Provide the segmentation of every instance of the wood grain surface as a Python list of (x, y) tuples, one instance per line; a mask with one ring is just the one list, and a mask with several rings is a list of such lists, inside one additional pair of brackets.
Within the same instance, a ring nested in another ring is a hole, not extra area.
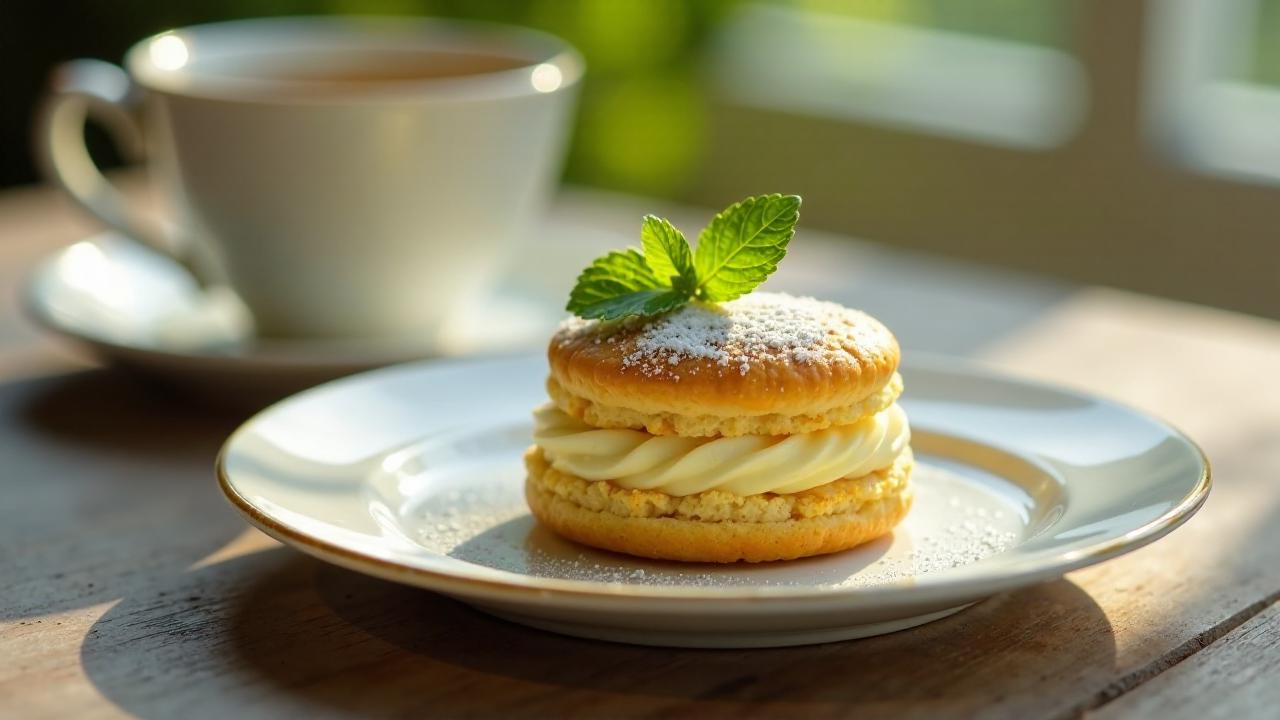
[(1205, 720), (1276, 717), (1280, 709), (1280, 605), (1272, 605), (1197, 654), (1133, 692), (1104, 707), (1099, 718), (1158, 717), (1193, 717)]
[[(812, 234), (800, 237), (775, 286), (863, 305), (895, 327), (907, 348), (967, 354), (1010, 371), (1108, 395), (1168, 419), (1202, 442), (1215, 467), (1215, 489), (1203, 511), (1184, 527), (1147, 548), (1057, 581), (993, 598), (946, 620), (887, 636), (822, 646), (756, 651), (681, 650), (632, 647), (557, 636), (496, 620), (443, 597), (369, 578), (311, 560), (246, 527), (218, 494), (211, 472), (212, 455), (242, 417), (197, 406), (113, 369), (92, 368), (30, 329), (17, 314), (16, 287), (29, 264), (88, 227), (47, 190), (0, 194), (0, 680), (0, 717), (742, 717), (1073, 717), (1092, 711), (1115, 717), (1249, 717), (1277, 706), (1277, 601), (1280, 589), (1280, 387), (1268, 380), (1280, 363), (1280, 324), (1102, 289), (1081, 289)], [(633, 199), (574, 191), (560, 200), (553, 223), (571, 249), (585, 257), (635, 228), (639, 213), (661, 209)]]

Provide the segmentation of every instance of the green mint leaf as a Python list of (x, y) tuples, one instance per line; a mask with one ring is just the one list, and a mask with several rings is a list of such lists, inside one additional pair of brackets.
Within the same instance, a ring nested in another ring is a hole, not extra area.
[(572, 306), (568, 309), (581, 317), (606, 321), (617, 320), (634, 315), (643, 316), (654, 316), (681, 307), (689, 301), (689, 295), (669, 288), (632, 292), (603, 299), (582, 306), (576, 309)]
[(700, 234), (694, 260), (697, 279), (697, 297), (705, 301), (718, 302), (734, 299), (753, 290), (775, 271), (778, 263), (784, 255), (797, 223), (801, 199), (797, 196), (773, 194), (747, 198), (720, 212)]
[(570, 296), (567, 310), (581, 317), (605, 320), (614, 320), (633, 315), (655, 315), (683, 305), (690, 299), (691, 292), (674, 289), (659, 279), (637, 249), (611, 252), (597, 259), (580, 274)]
[(657, 278), (665, 284), (687, 292), (691, 297), (697, 281), (690, 245), (681, 232), (665, 219), (650, 215), (646, 215), (643, 220), (641, 232), (642, 247), (645, 261)]

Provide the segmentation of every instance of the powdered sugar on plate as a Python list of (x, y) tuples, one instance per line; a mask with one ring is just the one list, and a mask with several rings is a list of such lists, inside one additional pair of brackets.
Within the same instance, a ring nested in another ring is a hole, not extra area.
[[(520, 473), (497, 463), (491, 469), (468, 462), (465, 473), (455, 478), (437, 474), (428, 481), (400, 483), (424, 489), (421, 497), (407, 498), (400, 514), (401, 532), (427, 552), (487, 568), (540, 577), (629, 585), (714, 587), (870, 587), (911, 583), (924, 576), (975, 563), (1014, 547), (1025, 536), (1027, 519), (1016, 489), (975, 469), (956, 468), (921, 460), (912, 479), (917, 499), (907, 519), (893, 534), (853, 550), (822, 557), (775, 563), (719, 565), (654, 561), (596, 550), (564, 540), (537, 524), (524, 503)], [(435, 474), (444, 469), (438, 461), (413, 464)]]

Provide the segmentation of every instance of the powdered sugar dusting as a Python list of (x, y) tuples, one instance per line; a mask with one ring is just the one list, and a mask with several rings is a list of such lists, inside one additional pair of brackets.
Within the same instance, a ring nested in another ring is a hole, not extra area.
[(722, 371), (747, 375), (756, 363), (818, 365), (850, 361), (846, 349), (851, 343), (873, 348), (884, 341), (883, 327), (866, 316), (831, 302), (762, 291), (720, 305), (691, 304), (658, 318), (608, 325), (597, 321), (572, 318), (563, 322), (558, 337), (564, 342), (595, 334), (594, 342), (616, 342), (616, 331), (638, 329), (623, 359), (623, 367), (636, 369), (648, 376), (680, 377), (676, 370), (684, 360), (711, 361)]
[[(423, 473), (421, 483), (401, 480), (396, 487), (420, 487), (422, 495), (413, 497), (392, 516), (400, 518), (400, 534), (427, 551), (475, 566), (536, 577), (631, 585), (712, 587), (870, 587), (909, 584), (924, 576), (971, 565), (1016, 547), (1025, 533), (1026, 521), (1018, 499), (998, 489), (1013, 487), (970, 467), (953, 470), (928, 463), (919, 463), (912, 479), (917, 499), (905, 522), (890, 535), (856, 549), (828, 556), (780, 563), (713, 565), (653, 561), (600, 551), (563, 540), (531, 518), (522, 495), (518, 472), (511, 471), (509, 457), (496, 452), (492, 466), (431, 457), (412, 466)], [(458, 465), (456, 474), (447, 472), (451, 462)]]

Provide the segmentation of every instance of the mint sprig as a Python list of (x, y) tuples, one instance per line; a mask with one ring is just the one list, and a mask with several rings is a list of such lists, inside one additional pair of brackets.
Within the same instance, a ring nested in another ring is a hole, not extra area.
[(667, 220), (647, 214), (641, 228), (642, 253), (633, 248), (611, 252), (597, 259), (579, 275), (566, 309), (583, 318), (615, 320), (631, 316), (652, 316), (673, 310), (691, 301), (720, 302), (731, 300), (752, 291), (773, 273), (784, 256), (796, 226), (801, 199), (792, 195), (775, 194), (749, 197), (718, 213), (700, 234), (695, 253), (682, 233)]

